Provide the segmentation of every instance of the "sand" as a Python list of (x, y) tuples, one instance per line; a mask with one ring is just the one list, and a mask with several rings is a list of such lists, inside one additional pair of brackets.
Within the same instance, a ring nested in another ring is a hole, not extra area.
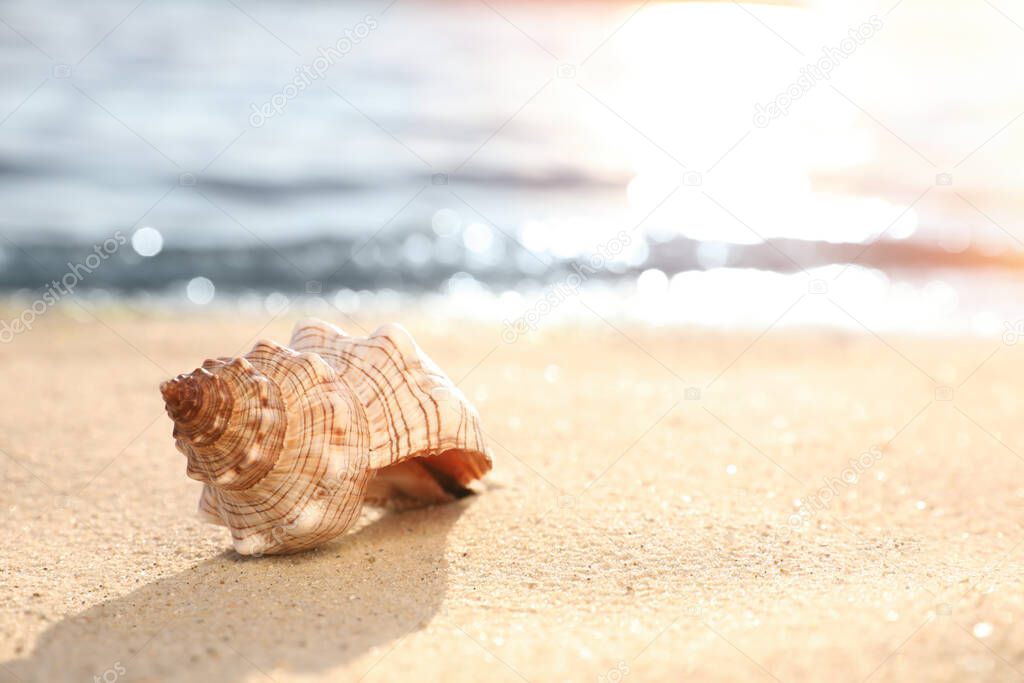
[[(476, 495), (457, 504), (398, 514), (366, 514), (356, 530), (316, 551), (290, 557), (251, 559), (233, 554), (224, 529), (202, 524), (193, 516), (200, 485), (187, 479), (156, 389), (158, 382), (211, 356), (238, 353), (258, 335), (285, 340), (297, 313), (276, 319), (221, 314), (137, 315), (97, 308), (101, 322), (78, 321), (54, 310), (0, 351), (5, 390), (0, 418), (0, 501), (4, 514), (0, 598), (0, 681), (373, 681), (422, 679), (510, 681), (749, 680), (881, 681), (1016, 680), (1024, 675), (1024, 442), (1019, 379), (1024, 376), (1024, 350), (993, 340), (946, 339), (775, 329), (766, 334), (594, 324), (546, 328), (510, 344), (483, 323), (398, 316), (478, 405), (495, 453), (495, 469)], [(353, 333), (386, 320), (333, 318)]]

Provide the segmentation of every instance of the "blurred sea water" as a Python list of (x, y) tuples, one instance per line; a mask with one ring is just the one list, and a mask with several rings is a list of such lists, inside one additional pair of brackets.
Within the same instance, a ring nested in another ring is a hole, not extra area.
[(662, 321), (761, 322), (777, 317), (788, 298), (847, 290), (858, 319), (881, 325), (997, 332), (1015, 315), (1024, 233), (1019, 159), (1024, 148), (1024, 91), (1014, 86), (1023, 58), (1024, 11), (1008, 3), (821, 2), (801, 4), (435, 1), (345, 2), (98, 0), (87, 5), (58, 0), (0, 2), (0, 289), (32, 297), (114, 235), (124, 244), (75, 282), (81, 295), (184, 296), (196, 303), (228, 297), (302, 294), (350, 307), (379, 293), (433, 294), (510, 314), (586, 267), (581, 287), (607, 299), (607, 308)]

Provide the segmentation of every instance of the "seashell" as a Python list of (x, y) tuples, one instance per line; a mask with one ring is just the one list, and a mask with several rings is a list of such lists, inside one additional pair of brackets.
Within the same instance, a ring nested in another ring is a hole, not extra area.
[(244, 357), (207, 360), (202, 367), (163, 383), (160, 388), (175, 429), (176, 448), (188, 458), (187, 476), (205, 483), (198, 508), (202, 519), (230, 528), (235, 550), (244, 555), (289, 553), (315, 547), (343, 533), (357, 519), (363, 503), (400, 508), (453, 501), (472, 492), (466, 487), (493, 467), (479, 426), (479, 416), (460, 391), (399, 325), (384, 325), (367, 338), (350, 337), (334, 326), (315, 319), (297, 323), (288, 347), (261, 340)]

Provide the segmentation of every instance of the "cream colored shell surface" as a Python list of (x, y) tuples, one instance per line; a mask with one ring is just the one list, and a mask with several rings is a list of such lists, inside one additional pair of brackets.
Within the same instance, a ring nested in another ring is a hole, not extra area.
[(205, 482), (199, 506), (203, 519), (229, 527), (236, 551), (245, 555), (287, 553), (315, 547), (342, 533), (354, 523), (369, 492), (372, 504), (402, 503), (425, 504), (452, 500), (468, 492), (464, 487), (491, 469), (476, 411), (443, 372), (423, 352), (404, 328), (394, 324), (382, 326), (367, 338), (350, 337), (334, 326), (316, 319), (297, 323), (288, 347), (262, 340), (242, 358), (210, 360), (192, 374), (182, 375), (160, 386), (175, 428), (178, 449), (188, 457), (188, 475)]

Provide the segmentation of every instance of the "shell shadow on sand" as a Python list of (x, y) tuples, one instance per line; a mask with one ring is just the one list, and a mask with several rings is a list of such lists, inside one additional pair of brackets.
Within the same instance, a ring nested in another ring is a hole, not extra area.
[(0, 680), (55, 683), (62, 681), (105, 680), (147, 681), (208, 680), (230, 683), (260, 672), (320, 673), (345, 664), (380, 646), (386, 646), (424, 627), (440, 610), (447, 587), (446, 540), (449, 532), (473, 497), (458, 503), (397, 514), (387, 514), (315, 552), (281, 557), (244, 558), (229, 550), (188, 570), (161, 579), (64, 619), (42, 634), (30, 656), (0, 665)]

